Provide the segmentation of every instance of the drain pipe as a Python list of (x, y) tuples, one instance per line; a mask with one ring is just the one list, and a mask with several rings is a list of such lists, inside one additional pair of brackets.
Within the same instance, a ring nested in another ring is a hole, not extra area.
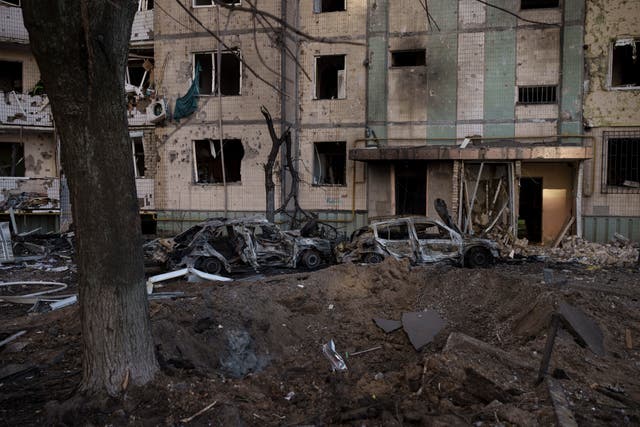
[(228, 215), (228, 189), (226, 179), (226, 172), (224, 151), (222, 105), (221, 80), (221, 51), (222, 47), (221, 43), (220, 26), (221, 19), (220, 18), (220, 7), (218, 4), (217, 9), (217, 37), (218, 41), (217, 45), (216, 64), (216, 78), (219, 112), (219, 141), (221, 157), (222, 174), (224, 194), (224, 213), (225, 219)]

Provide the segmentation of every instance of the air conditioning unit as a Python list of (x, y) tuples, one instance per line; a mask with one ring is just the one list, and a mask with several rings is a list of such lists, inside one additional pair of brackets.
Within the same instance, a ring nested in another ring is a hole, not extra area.
[(156, 124), (162, 122), (166, 118), (167, 112), (167, 108), (164, 100), (158, 100), (150, 104), (147, 108), (147, 113), (150, 117), (150, 122)]

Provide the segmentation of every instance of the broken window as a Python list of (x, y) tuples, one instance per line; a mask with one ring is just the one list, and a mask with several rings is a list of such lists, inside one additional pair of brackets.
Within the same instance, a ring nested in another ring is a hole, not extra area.
[(391, 53), (391, 67), (409, 67), (422, 66), (426, 65), (426, 49), (418, 49), (414, 50), (396, 51)]
[(134, 167), (135, 177), (144, 177), (146, 169), (145, 166), (145, 160), (143, 140), (141, 137), (133, 137), (132, 140), (132, 149), (133, 153)]
[(450, 235), (447, 230), (434, 223), (415, 223), (414, 226), (417, 236), (418, 240), (444, 239), (450, 239)]
[(242, 63), (239, 50), (235, 49), (230, 51), (224, 51), (221, 53), (220, 82), (220, 91), (217, 87), (217, 52), (198, 53), (194, 54), (194, 65), (200, 67), (199, 72), (199, 90), (201, 95), (217, 95), (228, 96), (241, 95), (241, 73)]
[(0, 61), (0, 91), (7, 92), (15, 91), (21, 93), (23, 89), (22, 78), (23, 71), (21, 62), (7, 61)]
[(611, 71), (611, 87), (640, 87), (640, 59), (638, 56), (640, 52), (640, 39), (630, 39), (620, 39), (615, 42), (612, 50)]
[(316, 57), (316, 71), (315, 75), (316, 81), (315, 91), (316, 99), (346, 99), (345, 64), (345, 55), (329, 55)]
[(408, 224), (403, 223), (401, 224), (397, 224), (385, 225), (377, 227), (378, 237), (385, 240), (410, 240), (409, 233)]
[[(215, 2), (214, 0), (193, 0), (193, 7), (207, 7), (212, 6), (216, 3)], [(242, 4), (240, 0), (216, 0), (222, 3), (230, 5), (238, 5)]]
[(9, 177), (21, 177), (25, 176), (24, 155), (24, 146), (20, 143), (12, 143), (0, 142), (0, 176)]
[(559, 7), (559, 0), (521, 0), (521, 9), (533, 9), (550, 8), (554, 8)]
[(314, 0), (314, 13), (334, 12), (339, 11), (346, 11), (346, 0)]
[(234, 182), (241, 182), (241, 163), (244, 156), (244, 149), (240, 139), (226, 139), (222, 141), (224, 153), (221, 152), (220, 140), (205, 139), (194, 141), (194, 146), (196, 174), (196, 183), (223, 183), (222, 155), (224, 154), (224, 170), (227, 183)]
[(548, 104), (557, 102), (557, 86), (553, 85), (547, 86), (534, 86), (518, 87), (518, 103), (523, 104)]
[(318, 142), (314, 143), (314, 157), (313, 180), (313, 185), (346, 185), (346, 141), (340, 141), (338, 142)]
[(127, 93), (144, 96), (148, 90), (154, 86), (154, 78), (153, 74), (154, 64), (154, 49), (136, 48), (130, 48), (125, 76), (125, 85)]
[(21, 6), (21, 0), (2, 0), (0, 3), (5, 3), (10, 5), (19, 6), (17, 7)]
[(603, 191), (613, 193), (640, 192), (640, 132), (624, 132), (604, 132), (604, 138), (605, 142), (604, 146), (603, 161), (603, 182), (606, 177), (602, 187)]

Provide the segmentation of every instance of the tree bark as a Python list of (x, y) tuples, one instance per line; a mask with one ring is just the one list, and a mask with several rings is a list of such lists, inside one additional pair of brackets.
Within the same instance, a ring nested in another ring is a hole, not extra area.
[[(265, 175), (266, 214), (267, 221), (275, 222), (275, 184), (273, 180), (273, 169), (281, 146), (285, 136), (278, 138), (274, 128), (273, 121), (269, 111), (265, 106), (261, 106), (261, 111), (266, 121), (272, 142), (272, 146), (266, 162), (264, 165)], [(291, 133), (288, 129), (284, 134)]]
[(31, 46), (49, 97), (55, 123), (61, 139), (62, 163), (70, 188), (77, 242), (76, 255), (79, 271), (79, 295), (82, 326), (83, 374), (80, 390), (85, 393), (117, 395), (129, 385), (141, 385), (150, 381), (158, 370), (152, 339), (144, 281), (142, 242), (124, 92), (124, 76), (132, 23), (138, 2), (127, 0), (64, 0), (52, 1), (22, 0), (24, 23), (29, 32)]

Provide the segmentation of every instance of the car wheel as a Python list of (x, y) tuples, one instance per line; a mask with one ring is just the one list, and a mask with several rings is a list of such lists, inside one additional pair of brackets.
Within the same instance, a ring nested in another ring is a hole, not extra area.
[(196, 264), (196, 268), (207, 273), (212, 274), (218, 274), (223, 270), (223, 266), (220, 260), (216, 258), (212, 257), (208, 257), (204, 258), (200, 258)]
[(474, 268), (485, 268), (490, 266), (493, 260), (491, 253), (485, 248), (479, 247), (474, 247), (469, 249), (466, 255), (466, 262), (467, 266)]
[(303, 253), (301, 259), (302, 263), (306, 268), (311, 269), (316, 268), (321, 265), (322, 260), (320, 255), (317, 251), (313, 250), (308, 250)]
[(382, 255), (375, 253), (369, 253), (365, 255), (364, 260), (363, 258), (364, 263), (371, 264), (376, 264), (381, 263), (384, 259)]

